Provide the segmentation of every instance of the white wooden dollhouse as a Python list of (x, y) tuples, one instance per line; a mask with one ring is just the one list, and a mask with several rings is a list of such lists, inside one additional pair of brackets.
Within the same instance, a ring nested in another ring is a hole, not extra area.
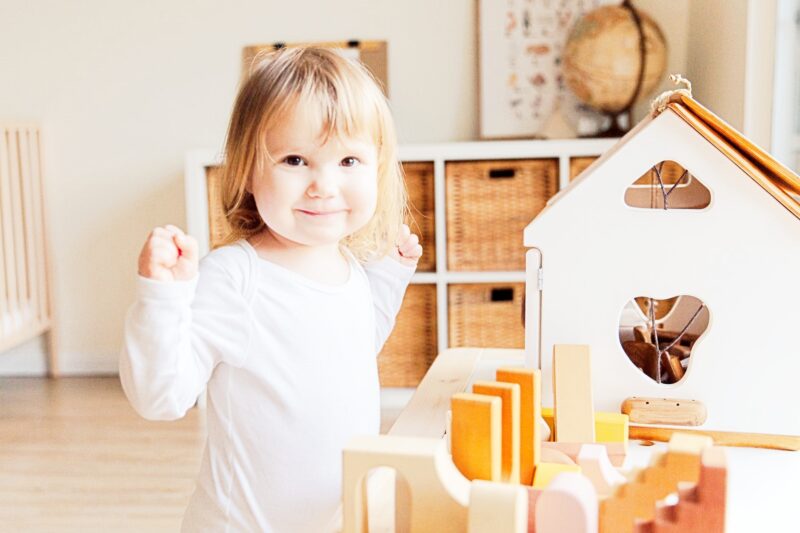
[[(524, 231), (524, 243), (530, 249), (527, 258), (526, 349), (527, 365), (542, 368), (543, 403), (552, 401), (551, 356), (554, 344), (575, 343), (592, 345), (592, 393), (596, 410), (619, 411), (622, 400), (632, 396), (678, 398), (703, 402), (709, 411), (704, 429), (800, 436), (800, 346), (796, 341), (800, 310), (800, 283), (796, 282), (800, 266), (800, 178), (692, 99), (681, 95), (672, 99), (664, 110), (641, 123), (555, 197)], [(705, 306), (702, 331), (695, 332), (697, 338), (680, 380), (671, 384), (659, 383), (641, 371), (623, 351), (621, 329), (635, 297), (664, 300), (690, 296)], [(667, 161), (688, 171), (670, 183), (652, 184), (640, 179)], [(674, 187), (694, 190), (665, 210), (663, 196)], [(634, 202), (638, 189), (650, 187), (657, 201), (650, 204)]]

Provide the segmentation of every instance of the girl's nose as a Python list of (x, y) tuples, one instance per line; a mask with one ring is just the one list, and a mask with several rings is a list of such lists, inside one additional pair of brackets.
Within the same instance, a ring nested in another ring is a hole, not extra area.
[(331, 172), (318, 172), (314, 177), (307, 190), (308, 195), (313, 198), (328, 198), (334, 196), (337, 191), (336, 179)]

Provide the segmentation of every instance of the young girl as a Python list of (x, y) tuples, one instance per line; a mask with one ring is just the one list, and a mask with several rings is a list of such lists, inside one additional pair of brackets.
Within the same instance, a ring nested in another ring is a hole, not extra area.
[(342, 448), (353, 435), (378, 433), (380, 409), (376, 355), (387, 338), (422, 249), (403, 222), (407, 198), (397, 157), (393, 123), (384, 95), (362, 65), (322, 48), (283, 49), (260, 62), (238, 95), (229, 127), (223, 169), (223, 202), (232, 231), (227, 244), (206, 256), (198, 267), (197, 243), (174, 226), (153, 229), (139, 257), (138, 298), (127, 314), (120, 370), (124, 391), (138, 413), (149, 419), (166, 420), (181, 418), (208, 386), (208, 438), (198, 481), (183, 522), (183, 531), (231, 531), (318, 532), (326, 528), (340, 501)]

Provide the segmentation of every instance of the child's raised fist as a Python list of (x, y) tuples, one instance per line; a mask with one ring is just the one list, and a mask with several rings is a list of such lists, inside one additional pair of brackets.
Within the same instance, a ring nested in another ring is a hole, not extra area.
[(141, 276), (160, 281), (192, 280), (198, 272), (198, 245), (196, 240), (175, 226), (168, 225), (153, 229), (143, 247), (139, 257), (138, 266), (138, 272)]
[(396, 252), (395, 259), (407, 266), (415, 267), (423, 252), (422, 246), (419, 243), (419, 239), (417, 235), (412, 233), (407, 225), (402, 224), (396, 245)]

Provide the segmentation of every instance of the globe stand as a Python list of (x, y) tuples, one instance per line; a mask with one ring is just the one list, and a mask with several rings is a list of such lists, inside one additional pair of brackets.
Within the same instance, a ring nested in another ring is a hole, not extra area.
[(640, 15), (630, 0), (624, 0), (619, 6), (628, 10), (638, 33), (638, 46), (640, 59), (635, 88), (627, 103), (620, 111), (614, 112), (600, 111), (611, 120), (611, 124), (605, 129), (591, 135), (581, 136), (582, 137), (602, 138), (619, 137), (623, 136), (630, 130), (632, 122), (632, 109), (640, 94), (642, 89), (646, 67), (646, 47), (643, 24)]
[(609, 118), (611, 122), (609, 126), (603, 130), (591, 135), (592, 138), (616, 138), (621, 137), (627, 133), (630, 129), (632, 113), (631, 107), (629, 107), (617, 113), (604, 113), (605, 116)]

